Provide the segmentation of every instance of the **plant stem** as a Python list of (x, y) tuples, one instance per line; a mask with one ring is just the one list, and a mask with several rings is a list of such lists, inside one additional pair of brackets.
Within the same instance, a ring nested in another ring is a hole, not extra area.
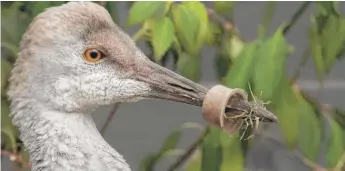
[(283, 34), (286, 35), (294, 25), (297, 21), (303, 14), (307, 8), (308, 8), (311, 3), (310, 1), (305, 1), (307, 2), (303, 2), (303, 3), (297, 10), (293, 15), (287, 26), (283, 29)]
[(209, 17), (213, 19), (217, 22), (221, 24), (223, 27), (225, 31), (230, 31), (235, 28), (237, 30), (233, 23), (229, 21), (224, 17), (219, 15), (216, 14), (218, 13), (215, 13), (213, 9), (207, 8), (207, 12)]
[[(324, 168), (320, 165), (310, 160), (299, 153), (295, 151), (290, 152), (292, 151), (286, 149), (287, 151), (285, 152), (293, 154), (293, 156), (299, 159), (302, 163), (310, 168), (314, 171), (330, 171), (325, 168)], [(256, 136), (259, 136), (268, 140), (273, 143), (277, 143), (276, 144), (281, 146), (285, 145), (283, 144), (279, 141), (273, 138), (262, 131), (258, 131), (256, 134)]]
[(292, 84), (293, 83), (296, 82), (299, 78), (302, 71), (308, 60), (310, 56), (309, 48), (308, 50), (307, 48), (304, 52), (300, 61), (298, 69), (297, 68), (293, 75), (291, 79)]
[(303, 163), (304, 164), (310, 168), (314, 171), (329, 171), (325, 168), (324, 168), (316, 163), (315, 163), (312, 161), (306, 158), (301, 156), (296, 156), (299, 158), (300, 158)]
[(271, 22), (274, 12), (275, 14), (275, 9), (276, 3), (275, 1), (266, 2), (268, 3), (268, 4), (265, 11), (266, 11), (263, 23), (263, 26), (266, 30), (267, 28)]
[(208, 133), (209, 131), (209, 127), (206, 127), (205, 131), (204, 131), (198, 139), (188, 148), (187, 148), (186, 152), (182, 155), (170, 166), (169, 165), (168, 171), (173, 171), (179, 168), (183, 163), (190, 158), (190, 157), (201, 143), (202, 143), (204, 139)]
[(145, 29), (143, 28), (141, 29), (132, 36), (132, 38), (134, 42), (138, 41), (141, 36), (144, 35), (145, 31)]
[(261, 38), (265, 36), (263, 35), (266, 35), (268, 29), (267, 29), (270, 24), (273, 17), (274, 12), (275, 14), (275, 10), (276, 2), (274, 1), (270, 1), (272, 2), (267, 2), (267, 5), (265, 11), (264, 17), (263, 24), (260, 24), (259, 26), (258, 33), (258, 37)]
[(105, 131), (106, 131), (107, 128), (116, 112), (120, 104), (121, 103), (115, 103), (110, 111), (106, 120), (100, 131), (101, 135), (103, 136)]

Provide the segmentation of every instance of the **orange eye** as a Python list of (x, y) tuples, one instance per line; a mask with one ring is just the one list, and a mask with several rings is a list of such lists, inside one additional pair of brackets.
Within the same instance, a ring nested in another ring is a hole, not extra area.
[(104, 54), (100, 51), (96, 49), (92, 48), (91, 49), (87, 49), (84, 53), (84, 58), (89, 62), (97, 62), (103, 58), (104, 56)]

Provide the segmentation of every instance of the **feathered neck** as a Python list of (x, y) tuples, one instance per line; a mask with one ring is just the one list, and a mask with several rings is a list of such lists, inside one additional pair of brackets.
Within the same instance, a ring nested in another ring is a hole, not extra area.
[(121, 155), (117, 152), (105, 141), (96, 128), (96, 127), (90, 114), (76, 113), (65, 113), (57, 111), (48, 110), (43, 107), (25, 99), (12, 99), (12, 119), (15, 126), (19, 129), (20, 137), (24, 144), (29, 154), (33, 171), (40, 170), (45, 170), (58, 171), (63, 170), (67, 171), (71, 170), (76, 171), (93, 170), (98, 171), (102, 170), (125, 171), (130, 171), (129, 167)]

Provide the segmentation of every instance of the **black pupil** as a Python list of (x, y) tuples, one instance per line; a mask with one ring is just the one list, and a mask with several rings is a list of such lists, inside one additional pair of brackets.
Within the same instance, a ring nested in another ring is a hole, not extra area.
[(90, 53), (90, 57), (93, 58), (97, 58), (98, 57), (98, 53), (95, 51), (94, 51)]

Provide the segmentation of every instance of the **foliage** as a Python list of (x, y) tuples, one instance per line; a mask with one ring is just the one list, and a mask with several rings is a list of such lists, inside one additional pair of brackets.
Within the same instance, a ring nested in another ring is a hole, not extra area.
[(344, 52), (345, 23), (345, 19), (337, 12), (337, 3), (327, 2), (323, 2), (321, 3), (317, 3), (317, 10), (316, 15), (312, 17), (311, 21), (315, 26), (309, 29), (310, 43), (310, 48), (314, 58), (315, 68), (318, 74), (320, 80), (322, 80), (323, 75), (328, 72), (334, 63), (336, 59), (341, 57)]
[[(202, 3), (197, 1), (189, 2), (163, 2), (140, 1), (131, 3), (127, 26), (140, 25), (141, 29), (133, 36), (134, 40), (144, 40), (151, 48), (153, 52), (149, 58), (164, 65), (168, 58), (174, 59), (177, 72), (190, 79), (196, 81), (200, 80), (201, 49), (205, 46), (213, 46), (217, 48), (217, 53), (214, 59), (218, 78), (221, 83), (232, 88), (236, 87), (248, 90), (248, 82), (253, 88), (254, 94), (261, 97), (265, 101), (272, 101), (268, 108), (280, 118), (279, 126), (288, 149), (299, 149), (303, 154), (302, 161), (308, 160), (316, 163), (319, 155), (321, 140), (329, 135), (326, 157), (326, 168), (340, 171), (342, 167), (340, 159), (345, 153), (345, 113), (339, 110), (326, 110), (320, 103), (309, 97), (305, 93), (296, 87), (295, 78), (288, 77), (285, 73), (286, 60), (292, 52), (292, 47), (285, 38), (286, 31), (293, 26), (294, 21), (290, 21), (290, 25), (281, 25), (272, 35), (268, 35), (266, 31), (275, 10), (274, 2), (268, 4), (263, 23), (259, 26), (257, 39), (252, 41), (244, 41), (232, 20), (235, 2), (214, 2), (213, 9), (209, 9)], [(11, 123), (9, 116), (9, 103), (6, 98), (7, 79), (19, 49), (18, 45), (22, 35), (33, 17), (48, 7), (58, 5), (65, 2), (2, 2), (2, 32), (1, 49), (2, 53), (1, 68), (1, 90), (2, 101), (1, 105), (2, 131), (2, 149), (18, 154), (18, 133)], [(309, 44), (307, 57), (312, 57), (315, 65), (315, 69), (321, 83), (336, 61), (341, 59), (344, 55), (345, 47), (345, 18), (339, 14), (337, 2), (313, 2), (316, 6), (316, 10), (309, 21), (314, 25), (308, 31)], [(252, 146), (253, 140), (240, 140), (239, 135), (229, 136), (218, 129), (211, 127), (207, 127), (208, 132), (198, 146), (193, 156), (188, 159), (185, 169), (190, 171), (223, 170), (244, 170), (246, 151)], [(161, 158), (168, 156), (174, 151), (183, 129), (178, 129), (170, 134), (157, 152), (143, 159), (139, 169), (146, 171), (154, 170), (155, 166)], [(116, 21), (116, 2), (106, 2), (105, 6), (111, 14)], [(326, 132), (327, 127), (331, 127), (330, 132)], [(293, 20), (298, 19), (299, 12), (296, 16)]]

